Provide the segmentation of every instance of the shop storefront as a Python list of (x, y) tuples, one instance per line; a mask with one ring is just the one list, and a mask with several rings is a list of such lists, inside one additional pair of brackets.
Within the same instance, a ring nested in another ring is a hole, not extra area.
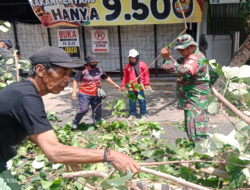
[[(171, 42), (184, 28), (183, 20), (181, 10), (177, 0), (146, 0), (142, 1), (136, 0), (103, 0), (99, 1), (93, 0), (29, 0), (30, 4), (28, 4), (42, 24), (26, 24), (17, 21), (7, 34), (0, 33), (0, 38), (8, 38), (12, 40), (16, 43), (22, 57), (29, 57), (37, 48), (49, 45), (63, 48), (74, 60), (80, 64), (84, 62), (86, 55), (95, 53), (101, 61), (100, 64), (104, 71), (109, 72), (120, 73), (128, 60), (127, 56), (130, 49), (134, 48), (138, 50), (142, 60), (150, 64), (159, 53), (162, 47)], [(187, 20), (190, 32), (196, 34), (196, 24), (190, 24), (201, 22), (202, 16), (203, 0), (180, 0), (183, 9)], [(157, 64), (151, 67), (156, 76), (161, 63), (160, 59)]]

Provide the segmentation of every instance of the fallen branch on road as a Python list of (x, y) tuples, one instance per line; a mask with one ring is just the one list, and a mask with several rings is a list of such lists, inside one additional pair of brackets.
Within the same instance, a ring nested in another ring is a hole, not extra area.
[(100, 171), (79, 171), (79, 172), (63, 173), (62, 176), (64, 178), (68, 178), (81, 177), (85, 177), (83, 178), (90, 177), (100, 177), (105, 178), (109, 175), (105, 173)]
[(157, 171), (156, 171), (142, 167), (141, 170), (141, 172), (147, 173), (163, 178), (174, 182), (184, 186), (187, 187), (197, 190), (209, 190), (208, 188), (192, 183), (185, 180), (184, 179), (175, 177), (171, 175), (167, 174)]
[(213, 87), (211, 88), (214, 94), (218, 99), (220, 101), (235, 114), (242, 120), (248, 124), (250, 125), (250, 118), (239, 110), (224, 97)]
[(201, 168), (198, 170), (194, 167), (196, 166), (191, 166), (190, 164), (186, 163), (182, 163), (181, 165), (190, 169), (194, 171), (197, 171), (212, 175), (224, 178), (225, 179), (230, 179), (227, 172), (224, 170), (219, 169), (211, 167), (205, 168)]
[(140, 166), (155, 166), (168, 164), (172, 164), (185, 163), (191, 163), (195, 162), (210, 163), (225, 164), (225, 162), (223, 161), (213, 161), (197, 160), (178, 160), (176, 161), (157, 162), (143, 163), (139, 163)]

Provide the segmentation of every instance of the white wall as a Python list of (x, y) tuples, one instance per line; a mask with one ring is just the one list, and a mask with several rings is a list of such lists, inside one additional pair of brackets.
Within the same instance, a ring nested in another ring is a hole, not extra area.
[(209, 59), (216, 59), (217, 62), (221, 64), (219, 65), (228, 65), (231, 59), (232, 55), (232, 40), (230, 36), (228, 35), (206, 35), (206, 38), (208, 42), (207, 57)]

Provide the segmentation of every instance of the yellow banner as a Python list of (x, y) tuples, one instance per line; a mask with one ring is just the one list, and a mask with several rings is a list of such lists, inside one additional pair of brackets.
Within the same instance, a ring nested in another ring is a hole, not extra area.
[[(29, 0), (34, 12), (45, 27), (51, 27), (61, 25), (76, 26), (85, 25), (94, 26), (117, 25), (159, 24), (178, 23), (182, 23), (183, 19), (180, 7), (177, 0)], [(203, 5), (203, 0), (179, 0), (183, 9), (188, 22), (201, 22)]]

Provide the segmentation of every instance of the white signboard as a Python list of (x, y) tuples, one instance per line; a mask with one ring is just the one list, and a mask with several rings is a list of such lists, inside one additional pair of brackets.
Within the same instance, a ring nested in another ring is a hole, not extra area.
[(108, 30), (102, 29), (97, 29), (95, 30), (91, 30), (92, 47), (92, 52), (95, 53), (105, 53), (109, 52), (109, 45)]
[(243, 0), (243, 1), (238, 0), (210, 0), (210, 4), (222, 4), (237, 3), (242, 3), (240, 2), (244, 3), (247, 1)]
[(58, 29), (57, 31), (58, 43), (58, 47), (59, 47), (65, 50), (71, 57), (76, 58), (80, 58), (80, 49), (79, 36), (78, 29)]

